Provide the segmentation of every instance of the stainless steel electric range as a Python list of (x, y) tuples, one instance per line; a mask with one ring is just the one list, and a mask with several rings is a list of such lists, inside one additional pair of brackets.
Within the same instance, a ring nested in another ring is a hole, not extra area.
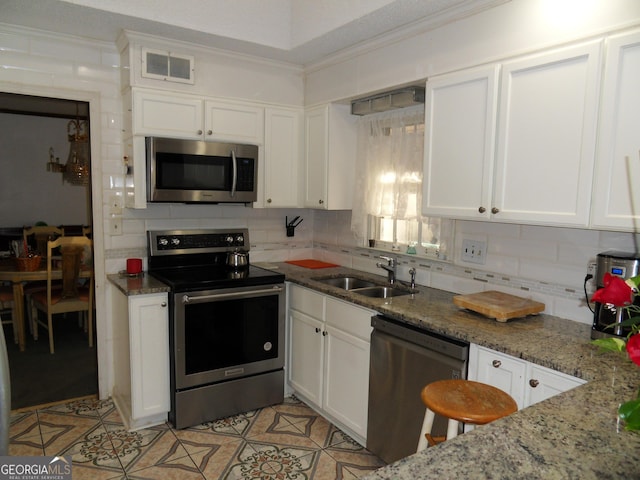
[(170, 230), (148, 232), (148, 254), (149, 274), (170, 286), (171, 411), (169, 418), (176, 428), (183, 428), (281, 402), (284, 396), (285, 304), (284, 275), (249, 264), (238, 266), (227, 261), (230, 253), (240, 251), (248, 258), (249, 236), (247, 228), (220, 230)]

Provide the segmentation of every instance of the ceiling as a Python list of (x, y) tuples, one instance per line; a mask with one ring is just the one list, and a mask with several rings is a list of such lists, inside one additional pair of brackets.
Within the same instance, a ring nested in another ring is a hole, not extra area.
[(313, 63), (342, 50), (411, 25), (424, 25), (429, 28), (464, 17), (509, 0), (180, 0), (0, 0), (0, 22), (113, 43), (122, 29), (238, 52), (301, 65)]

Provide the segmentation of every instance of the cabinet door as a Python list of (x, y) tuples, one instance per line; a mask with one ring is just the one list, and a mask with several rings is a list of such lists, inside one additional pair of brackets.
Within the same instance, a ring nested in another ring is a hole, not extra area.
[(134, 419), (167, 412), (170, 408), (169, 361), (169, 347), (167, 293), (160, 294), (133, 296), (129, 296), (129, 312), (131, 375), (131, 401), (132, 415)]
[(325, 342), (325, 378), (323, 404), (323, 409), (330, 415), (362, 437), (366, 438), (368, 407), (369, 359), (370, 347), (369, 342), (356, 337), (327, 324), (326, 330), (327, 334), (324, 338)]
[(220, 140), (234, 142), (245, 142), (253, 144), (263, 144), (264, 138), (264, 109), (248, 105), (228, 103), (224, 103), (215, 101), (205, 101), (205, 140)]
[(293, 388), (308, 400), (317, 406), (321, 406), (323, 378), (323, 323), (303, 313), (289, 309), (290, 333), (289, 358), (289, 382)]
[(498, 82), (499, 66), (469, 70), (428, 80), (426, 88), (425, 123), (425, 140), (422, 214), (477, 219), (490, 217), (495, 151), (495, 138), (498, 92)]
[(203, 139), (203, 101), (191, 96), (174, 94), (166, 92), (158, 93), (134, 90), (133, 95), (133, 135), (140, 135), (172, 137), (191, 139)]
[(589, 221), (596, 135), (597, 99), (600, 70), (601, 42), (594, 42), (579, 46), (505, 63), (502, 69), (494, 202), (492, 206), (495, 220), (574, 226), (587, 226)]
[(635, 231), (640, 220), (640, 185), (637, 181), (640, 176), (640, 136), (637, 129), (640, 124), (640, 47), (640, 31), (613, 37), (607, 40), (606, 63), (603, 85), (597, 161), (594, 181), (595, 187), (591, 225), (597, 228)]
[(586, 383), (584, 380), (531, 363), (527, 377), (526, 394), (526, 405), (528, 406), (544, 400), (561, 393)]
[[(510, 394), (517, 404), (519, 409), (526, 407), (525, 398), (525, 383), (527, 363), (525, 361), (481, 347), (472, 344), (470, 352), (470, 366), (469, 379), (494, 386)], [(475, 364), (472, 371), (471, 363)]]
[(311, 208), (326, 208), (327, 188), (328, 136), (329, 125), (328, 122), (328, 105), (313, 109), (305, 113), (305, 159), (304, 206)]
[(265, 111), (265, 152), (263, 165), (264, 179), (264, 191), (262, 196), (265, 207), (299, 207), (298, 197), (299, 187), (299, 172), (302, 166), (301, 143), (301, 112), (297, 111), (268, 108)]

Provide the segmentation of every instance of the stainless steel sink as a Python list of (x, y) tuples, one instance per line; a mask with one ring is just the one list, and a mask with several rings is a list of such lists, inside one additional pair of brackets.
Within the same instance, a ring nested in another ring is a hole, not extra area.
[(353, 291), (353, 292), (364, 296), (376, 298), (390, 298), (398, 296), (407, 295), (411, 294), (410, 291), (393, 287), (383, 286), (372, 286), (374, 287), (362, 288), (358, 289)]
[(347, 290), (351, 290), (364, 288), (376, 286), (376, 283), (358, 278), (345, 276), (345, 277), (326, 278), (322, 279), (316, 279), (316, 281), (329, 285)]

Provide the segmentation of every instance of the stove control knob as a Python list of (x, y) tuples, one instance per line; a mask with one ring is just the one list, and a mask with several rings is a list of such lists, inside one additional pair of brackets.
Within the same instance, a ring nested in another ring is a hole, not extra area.
[(172, 246), (176, 246), (180, 245), (180, 239), (176, 237), (175, 237), (171, 239), (171, 242)]
[(225, 238), (225, 240), (226, 242), (231, 245), (233, 242), (234, 241), (233, 236), (229, 235)]
[(244, 239), (243, 235), (238, 235), (236, 238), (236, 242), (241, 245), (244, 244)]
[(169, 243), (167, 238), (163, 237), (162, 237), (158, 239), (158, 244), (161, 246), (167, 246), (168, 244)]

